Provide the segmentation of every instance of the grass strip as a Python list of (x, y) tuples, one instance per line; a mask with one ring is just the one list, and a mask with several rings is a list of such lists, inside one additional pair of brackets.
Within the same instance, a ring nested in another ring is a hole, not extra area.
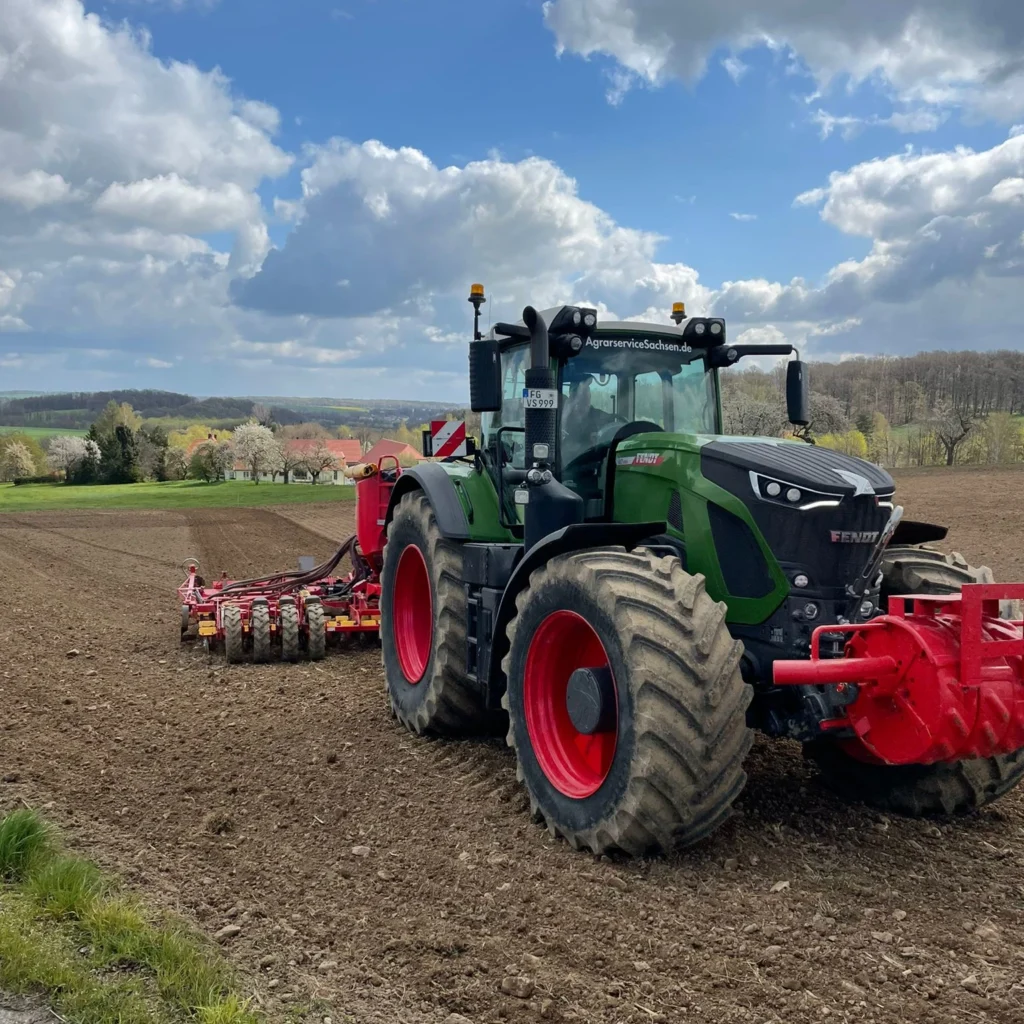
[(263, 1024), (239, 992), (237, 979), (215, 946), (181, 922), (152, 914), (132, 896), (124, 894), (91, 863), (65, 852), (54, 829), (32, 810), (15, 810), (0, 820), (0, 989), (13, 993), (42, 995), (62, 1017), (79, 1024)]

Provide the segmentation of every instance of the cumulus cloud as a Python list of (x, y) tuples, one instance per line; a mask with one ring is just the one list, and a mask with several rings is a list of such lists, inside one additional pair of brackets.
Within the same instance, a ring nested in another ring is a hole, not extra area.
[(166, 230), (197, 233), (237, 229), (260, 219), (259, 200), (234, 182), (225, 182), (211, 188), (190, 183), (175, 173), (147, 178), (125, 183), (115, 182), (108, 186), (96, 200), (93, 209), (97, 212)]
[(845, 345), (861, 341), (867, 351), (898, 350), (906, 346), (1018, 347), (1024, 319), (1018, 298), (1024, 269), (1024, 136), (1017, 135), (982, 153), (965, 148), (939, 153), (906, 153), (865, 163), (832, 175), (827, 185), (796, 197), (797, 205), (818, 207), (822, 219), (848, 235), (873, 239), (866, 258), (836, 265), (818, 287), (798, 278), (786, 285), (765, 281), (728, 282), (714, 296), (715, 311), (742, 320), (816, 325), (807, 335), (824, 339), (843, 332)]
[[(156, 59), (145, 35), (86, 13), (80, 0), (5, 0), (0, 7), (0, 300), (7, 329), (31, 330), (39, 348), (74, 348), (90, 332), (124, 329), (125, 336), (160, 337), (184, 316), (182, 305), (202, 293), (212, 319), (225, 304), (229, 277), (257, 268), (270, 244), (257, 186), (288, 171), (293, 159), (272, 141), (278, 115), (269, 105), (234, 96), (229, 81), (217, 71), (205, 72), (189, 64)], [(215, 253), (204, 236), (226, 232), (235, 240), (232, 253)]]
[(393, 149), (375, 141), (360, 144), (335, 139), (317, 152), (302, 176), (304, 203), (301, 220), (282, 249), (271, 252), (256, 276), (236, 283), (234, 294), (240, 305), (268, 313), (330, 317), (360, 316), (386, 311), (413, 314), (431, 310), (437, 296), (462, 296), (469, 280), (480, 279), (501, 283), (497, 301), (551, 303), (571, 295), (582, 300), (592, 294), (613, 303), (674, 298), (695, 302), (708, 297), (692, 269), (656, 263), (658, 236), (618, 225), (608, 214), (579, 196), (576, 183), (552, 162), (535, 157), (515, 163), (494, 158), (441, 169), (416, 149)]
[[(813, 352), (897, 351), (915, 347), (1014, 345), (1024, 314), (1012, 298), (1024, 269), (1024, 135), (1016, 135), (987, 151), (914, 152), (858, 164), (794, 199), (844, 235), (873, 241), (867, 257), (838, 264), (820, 281), (742, 280), (708, 288), (692, 266), (659, 260), (660, 237), (624, 227), (581, 197), (574, 181), (552, 163), (535, 158), (515, 163), (495, 159), (440, 169), (418, 151), (336, 140), (314, 153), (304, 173), (300, 223), (282, 249), (271, 253), (256, 277), (236, 283), (235, 300), (247, 307), (277, 316), (350, 317), (394, 316), (401, 322), (430, 324), (420, 332), (430, 342), (457, 337), (450, 325), (461, 322), (466, 282), (478, 278), (492, 283), (492, 300), (507, 318), (516, 316), (525, 302), (591, 301), (611, 314), (665, 321), (672, 300), (683, 299), (694, 314), (712, 310), (767, 338), (781, 331)], [(986, 304), (999, 310), (1000, 321), (985, 313)], [(749, 220), (756, 215), (736, 212), (733, 219)]]
[(561, 48), (586, 56), (601, 54), (612, 56), (627, 74), (656, 86), (675, 76), (691, 82), (703, 76), (714, 51), (728, 47), (733, 58), (759, 45), (792, 52), (807, 68), (823, 89), (840, 78), (855, 85), (876, 78), (901, 102), (936, 106), (961, 104), (988, 115), (1007, 119), (1024, 110), (1024, 67), (1020, 59), (1024, 37), (1024, 6), (1013, 0), (862, 0), (858, 3), (830, 0), (814, 3), (794, 3), (790, 0), (723, 0), (709, 5), (701, 0), (548, 0), (544, 7), (546, 21)]

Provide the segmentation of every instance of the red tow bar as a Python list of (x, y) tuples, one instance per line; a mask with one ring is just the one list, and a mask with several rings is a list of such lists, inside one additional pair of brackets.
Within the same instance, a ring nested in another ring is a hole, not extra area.
[[(1024, 584), (970, 584), (959, 595), (889, 598), (889, 614), (862, 624), (819, 627), (813, 634), (810, 660), (775, 662), (775, 685), (857, 684), (859, 692), (842, 717), (823, 723), (825, 730), (852, 728), (857, 739), (844, 741), (850, 754), (889, 764), (926, 764), (1005, 754), (1024, 747), (1024, 622), (999, 619), (1000, 600), (1024, 600)], [(844, 658), (820, 659), (820, 639), (823, 634), (848, 633)]]

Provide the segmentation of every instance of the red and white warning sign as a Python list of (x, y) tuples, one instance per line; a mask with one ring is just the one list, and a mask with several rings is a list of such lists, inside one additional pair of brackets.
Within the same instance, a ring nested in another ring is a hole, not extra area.
[(432, 421), (430, 425), (431, 441), (431, 454), (437, 458), (466, 456), (468, 452), (465, 421), (459, 420), (447, 420), (445, 421)]

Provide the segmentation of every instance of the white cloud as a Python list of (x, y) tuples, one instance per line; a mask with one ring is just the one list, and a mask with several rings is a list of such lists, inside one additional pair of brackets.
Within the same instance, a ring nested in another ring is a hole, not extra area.
[(385, 310), (419, 315), (432, 308), (436, 296), (460, 296), (471, 278), (500, 283), (495, 301), (552, 303), (568, 296), (602, 298), (611, 303), (707, 300), (694, 270), (655, 263), (658, 236), (620, 226), (602, 210), (579, 197), (576, 182), (551, 162), (534, 157), (514, 164), (495, 158), (440, 169), (414, 148), (393, 149), (373, 140), (360, 145), (335, 139), (314, 153), (312, 164), (302, 172), (305, 215), (283, 249), (271, 251), (258, 275), (236, 286), (236, 299), (247, 307), (277, 314), (306, 314), (331, 317), (366, 315)]
[(915, 134), (935, 131), (946, 119), (947, 114), (933, 110), (923, 109), (896, 112), (886, 117), (875, 115), (864, 117), (845, 115), (833, 115), (819, 108), (811, 116), (811, 121), (818, 126), (821, 139), (827, 139), (838, 129), (844, 139), (851, 139), (867, 127), (888, 126), (903, 134)]
[(739, 222), (749, 222), (757, 220), (757, 214), (737, 212), (731, 212), (729, 216), (733, 219)]
[[(279, 118), (268, 104), (234, 96), (229, 81), (218, 71), (204, 72), (192, 65), (158, 59), (150, 52), (148, 36), (84, 11), (81, 0), (5, 0), (0, 6), (0, 300), (7, 330), (31, 328), (39, 346), (77, 345), (81, 335), (121, 329), (132, 340), (166, 335), (169, 325), (205, 314), (185, 306), (201, 292), (214, 320), (225, 306), (229, 276), (255, 270), (269, 246), (265, 218), (256, 189), (265, 180), (286, 173), (293, 159), (271, 140)], [(234, 253), (214, 253), (203, 236), (226, 231), (234, 237)]]
[(799, 195), (795, 201), (803, 206), (823, 203), (822, 218), (847, 234), (891, 242), (906, 238), (932, 224), (938, 218), (970, 219), (981, 215), (996, 230), (995, 206), (1024, 174), (1024, 136), (1014, 136), (989, 150), (979, 152), (963, 147), (939, 153), (917, 153), (910, 149), (901, 154), (862, 163), (844, 172), (832, 173), (827, 187)]
[(865, 258), (837, 264), (818, 287), (798, 278), (785, 285), (758, 280), (726, 283), (715, 295), (713, 309), (733, 320), (810, 325), (809, 335), (830, 349), (829, 337), (841, 332), (845, 351), (895, 351), (933, 347), (1018, 347), (1024, 324), (1024, 312), (1018, 299), (1024, 268), (1024, 136), (1016, 136), (982, 153), (963, 148), (939, 153), (905, 153), (885, 159), (869, 161), (831, 176), (828, 185), (797, 197), (797, 204), (819, 206), (822, 219), (849, 235), (871, 238), (873, 247)]
[(28, 211), (32, 211), (40, 207), (60, 202), (68, 198), (71, 188), (60, 174), (51, 174), (39, 169), (34, 169), (22, 174), (16, 173), (11, 169), (0, 168), (0, 202), (6, 201), (19, 206)]
[(138, 223), (154, 226), (163, 230), (196, 233), (236, 229), (260, 217), (259, 203), (256, 197), (233, 182), (225, 182), (214, 188), (191, 184), (176, 173), (126, 183), (114, 182), (95, 200), (94, 210)]
[(548, 0), (544, 6), (546, 22), (554, 33), (559, 50), (571, 50), (584, 56), (611, 55), (626, 72), (654, 86), (675, 76), (691, 82), (704, 76), (710, 56), (723, 47), (738, 55), (759, 45), (793, 53), (809, 70), (822, 89), (845, 77), (853, 86), (874, 79), (905, 103), (930, 106), (964, 105), (987, 115), (1008, 118), (1024, 110), (1024, 67), (1019, 58), (1024, 40), (1024, 7), (1014, 0), (978, 4), (969, 0), (873, 0), (796, 3), (791, 0), (651, 0)]
[[(517, 318), (524, 302), (586, 301), (621, 315), (667, 322), (671, 301), (684, 300), (693, 314), (714, 310), (733, 321), (733, 331), (780, 332), (819, 356), (854, 351), (896, 351), (926, 347), (1014, 345), (1024, 327), (1024, 311), (1014, 296), (1024, 269), (1024, 135), (979, 153), (963, 148), (937, 153), (906, 152), (833, 174), (825, 185), (796, 197), (795, 206), (818, 208), (821, 219), (845, 235), (872, 240), (867, 257), (838, 263), (821, 282), (745, 279), (709, 289), (691, 266), (660, 262), (658, 236), (624, 227), (579, 196), (576, 184), (555, 165), (536, 158), (513, 164), (496, 158), (459, 167), (438, 168), (419, 151), (337, 140), (315, 152), (303, 175), (304, 219), (281, 250), (272, 252), (258, 275), (237, 285), (235, 297), (247, 307), (275, 315), (338, 318), (391, 316), (418, 328), (428, 342), (455, 340), (462, 328), (466, 283), (479, 278), (491, 284), (489, 314), (495, 319)], [(406, 342), (386, 350), (405, 357)], [(736, 212), (738, 221), (757, 216)]]
[(738, 84), (744, 76), (749, 70), (749, 66), (743, 62), (740, 58), (734, 55), (730, 55), (721, 61), (722, 66), (733, 81)]

